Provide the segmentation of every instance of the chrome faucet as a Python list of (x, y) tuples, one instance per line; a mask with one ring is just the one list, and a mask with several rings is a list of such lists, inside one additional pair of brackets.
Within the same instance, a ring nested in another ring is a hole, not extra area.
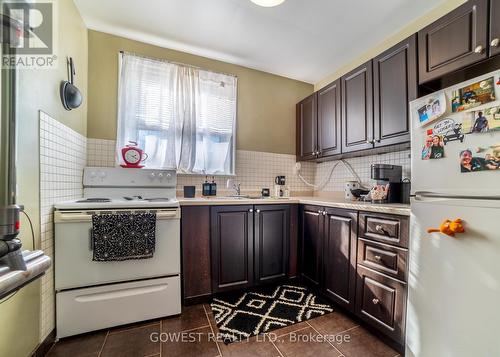
[(228, 189), (230, 188), (234, 190), (235, 190), (235, 194), (236, 196), (240, 196), (241, 194), (241, 185), (240, 183), (236, 183), (234, 179), (228, 179), (226, 185), (226, 186)]
[(239, 182), (236, 186), (236, 184), (233, 184), (233, 188), (235, 191), (237, 196), (240, 196), (241, 194), (241, 185)]

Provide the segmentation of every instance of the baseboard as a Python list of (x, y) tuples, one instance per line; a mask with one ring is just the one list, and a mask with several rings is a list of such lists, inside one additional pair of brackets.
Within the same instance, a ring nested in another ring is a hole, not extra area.
[(55, 342), (56, 335), (56, 331), (54, 328), (45, 339), (40, 343), (32, 354), (32, 357), (45, 357)]

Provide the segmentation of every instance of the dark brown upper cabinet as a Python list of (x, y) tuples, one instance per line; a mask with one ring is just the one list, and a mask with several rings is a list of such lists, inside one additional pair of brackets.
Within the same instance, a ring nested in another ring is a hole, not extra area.
[(253, 266), (254, 258), (254, 241), (253, 237), (254, 221), (253, 206), (249, 205), (236, 206), (219, 206), (211, 208), (211, 240), (212, 286), (213, 292), (217, 292), (253, 286), (254, 281), (254, 270)]
[(418, 32), (419, 62), (419, 83), (424, 83), (431, 80), (480, 61), (488, 57), (488, 0), (469, 0), (464, 4)]
[(288, 268), (290, 225), (290, 205), (261, 205), (254, 207), (255, 215), (255, 245), (255, 273), (256, 283), (269, 283), (281, 280), (287, 276)]
[(374, 105), (374, 147), (398, 144), (410, 141), (410, 125), (409, 102), (417, 97), (417, 89), (416, 36), (414, 35), (396, 45), (373, 59)]
[(301, 260), (301, 276), (310, 284), (317, 287), (320, 285), (321, 279), (322, 254), (323, 248), (323, 219), (321, 207), (315, 206), (304, 206), (301, 210)]
[(297, 156), (299, 160), (308, 160), (316, 158), (317, 146), (317, 93), (314, 93), (297, 104), (297, 149)]
[(373, 148), (374, 139), (373, 134), (373, 95), (372, 60), (348, 73), (341, 78), (342, 98), (341, 102), (342, 112), (342, 153), (344, 153)]
[(318, 91), (318, 98), (317, 96), (318, 106), (318, 157), (326, 157), (341, 153), (341, 114), (340, 103), (341, 97), (340, 80), (336, 80), (336, 81)]
[(490, 5), (490, 55), (495, 55), (500, 54), (500, 1), (496, 0), (491, 0)]
[(324, 213), (324, 232), (323, 236), (324, 240), (323, 257), (323, 290), (327, 296), (350, 311), (354, 312), (355, 306), (356, 266), (357, 234), (357, 212), (340, 209), (325, 208)]

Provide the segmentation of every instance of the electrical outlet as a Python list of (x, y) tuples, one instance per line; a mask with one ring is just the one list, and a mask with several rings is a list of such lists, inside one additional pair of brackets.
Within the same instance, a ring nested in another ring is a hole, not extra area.
[(300, 171), (301, 169), (301, 164), (300, 162), (296, 162), (293, 168), (293, 172), (296, 176)]

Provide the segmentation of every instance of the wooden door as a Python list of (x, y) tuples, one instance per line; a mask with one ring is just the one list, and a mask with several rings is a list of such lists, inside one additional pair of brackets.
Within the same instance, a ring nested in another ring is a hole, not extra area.
[(340, 103), (341, 97), (340, 80), (337, 80), (319, 91), (318, 92), (317, 98), (318, 102), (318, 156), (325, 157), (341, 153), (341, 116)]
[(357, 271), (357, 285), (356, 308), (356, 314), (365, 321), (399, 343), (404, 344), (407, 287), (405, 283), (374, 271), (358, 264)]
[(490, 55), (492, 56), (500, 54), (500, 0), (491, 0), (490, 3)]
[(410, 124), (409, 101), (414, 100), (417, 95), (417, 67), (416, 36), (414, 35), (374, 58), (373, 63), (374, 101), (374, 129), (375, 147), (398, 144), (410, 141)]
[(371, 60), (345, 75), (341, 78), (342, 92), (342, 131), (343, 135), (342, 142), (342, 153), (351, 152), (360, 150), (373, 148), (373, 93), (372, 70), (372, 62)]
[(215, 206), (211, 208), (211, 242), (212, 264), (212, 287), (214, 292), (218, 292), (228, 290), (248, 287), (253, 285), (253, 277), (254, 273), (253, 264), (254, 248), (253, 231), (254, 226), (253, 217), (253, 206), (249, 205), (241, 205), (236, 206)]
[(419, 83), (423, 83), (465, 67), (487, 58), (488, 54), (487, 48), (488, 12), (488, 0), (470, 0), (459, 7), (418, 32), (419, 70)]
[(354, 311), (355, 297), (356, 271), (357, 218), (357, 212), (345, 210), (327, 208), (324, 212), (325, 219), (324, 224), (323, 274), (323, 283), (322, 287), (326, 295), (350, 311)]
[(182, 252), (182, 264), (183, 298), (187, 301), (211, 295), (212, 291), (211, 268), (210, 226), (210, 206), (182, 206), (181, 232)]
[(317, 94), (314, 93), (297, 104), (297, 155), (300, 160), (308, 160), (316, 158), (317, 144)]
[(287, 278), (288, 267), (290, 226), (290, 206), (286, 205), (261, 205), (254, 207), (255, 217), (255, 228), (254, 232), (255, 236), (255, 275), (256, 283), (264, 283), (275, 282)]
[(322, 259), (323, 241), (322, 237), (323, 233), (323, 222), (322, 207), (316, 206), (303, 206), (301, 213), (301, 275), (306, 281), (314, 286), (319, 287), (321, 279), (321, 269)]

